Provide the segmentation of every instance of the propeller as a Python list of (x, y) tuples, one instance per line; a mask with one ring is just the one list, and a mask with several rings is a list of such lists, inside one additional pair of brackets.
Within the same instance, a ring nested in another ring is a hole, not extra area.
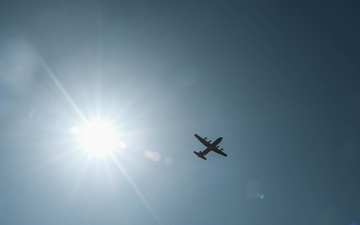
[(221, 148), (220, 151), (223, 151), (223, 148)]
[(207, 140), (207, 137), (205, 137), (204, 140)]
[(207, 142), (211, 143), (213, 141), (210, 140)]

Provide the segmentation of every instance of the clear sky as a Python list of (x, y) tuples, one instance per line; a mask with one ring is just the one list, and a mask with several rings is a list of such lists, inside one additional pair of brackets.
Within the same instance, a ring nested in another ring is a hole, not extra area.
[[(0, 224), (35, 225), (113, 225), (174, 224), (315, 225), (360, 225), (360, 138), (360, 5), (358, 1), (284, 1), (278, 0), (190, 1), (112, 1), (108, 0), (18, 1), (0, 1)], [(96, 118), (112, 122), (118, 132), (118, 148), (106, 156), (96, 157), (85, 151), (76, 133), (85, 122)], [(221, 136), (223, 140), (221, 145), (229, 157), (209, 153), (207, 161), (197, 158), (193, 151), (203, 150), (204, 146), (194, 137), (195, 133), (213, 140)]]

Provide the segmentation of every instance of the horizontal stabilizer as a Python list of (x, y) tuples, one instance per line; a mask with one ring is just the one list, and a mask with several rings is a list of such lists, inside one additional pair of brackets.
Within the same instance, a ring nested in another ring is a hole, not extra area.
[(198, 157), (203, 159), (206, 160), (207, 160), (205, 156), (201, 153), (203, 152), (198, 152), (194, 151), (194, 152)]

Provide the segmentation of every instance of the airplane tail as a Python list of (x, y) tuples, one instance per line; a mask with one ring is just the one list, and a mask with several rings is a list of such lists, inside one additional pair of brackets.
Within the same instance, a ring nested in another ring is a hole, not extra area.
[(199, 152), (194, 151), (194, 152), (198, 157), (203, 159), (206, 160), (207, 160), (205, 156), (202, 154), (201, 153), (203, 152), (199, 151)]

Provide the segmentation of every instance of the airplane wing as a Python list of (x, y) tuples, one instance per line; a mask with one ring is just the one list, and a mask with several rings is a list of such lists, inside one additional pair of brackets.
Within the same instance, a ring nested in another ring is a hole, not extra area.
[[(196, 134), (194, 136), (204, 145), (207, 147), (211, 145), (210, 142), (207, 141), (203, 138)], [(207, 149), (205, 150), (204, 151), (204, 152), (208, 150)]]
[(212, 149), (213, 151), (217, 153), (226, 157), (228, 155), (222, 151), (222, 148), (221, 150), (216, 147), (217, 148)]

